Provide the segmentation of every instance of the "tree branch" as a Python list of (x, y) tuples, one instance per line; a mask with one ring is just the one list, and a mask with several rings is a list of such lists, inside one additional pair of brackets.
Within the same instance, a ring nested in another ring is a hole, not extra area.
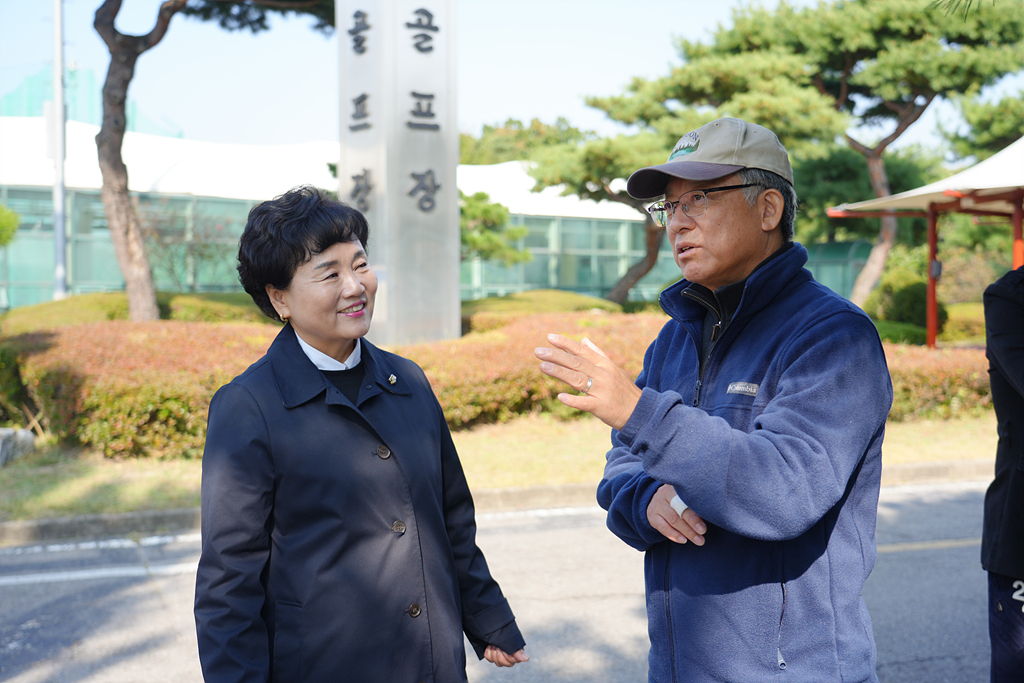
[[(303, 9), (313, 7), (320, 4), (320, 0), (306, 0), (302, 2), (290, 2), (287, 0), (253, 0), (250, 4), (260, 5), (274, 9)], [(217, 2), (227, 2), (233, 4), (248, 4), (240, 0), (213, 0)]]
[(845, 137), (849, 145), (857, 152), (865, 156), (869, 155), (872, 151), (870, 148), (856, 140), (848, 133), (846, 133)]
[(176, 13), (185, 7), (187, 0), (165, 0), (160, 6), (155, 26), (148, 34), (140, 36), (133, 36), (120, 33), (114, 25), (117, 16), (121, 8), (123, 0), (104, 0), (103, 4), (98, 8), (94, 16), (93, 26), (108, 47), (112, 55), (127, 48), (136, 56), (153, 47), (160, 42), (166, 33), (171, 19)]
[(160, 42), (165, 35), (172, 17), (186, 5), (187, 0), (166, 0), (161, 5), (158, 14), (156, 25), (150, 33), (140, 37), (142, 45), (140, 53), (151, 48)]
[(820, 94), (824, 95), (828, 97), (833, 97), (834, 101), (833, 108), (838, 112), (849, 95), (849, 89), (848, 80), (855, 64), (851, 60), (851, 55), (847, 52), (845, 55), (846, 67), (839, 78), (839, 93), (835, 96), (829, 93), (824, 83), (824, 80), (820, 72), (814, 75), (813, 81)]
[(849, 95), (849, 87), (848, 80), (854, 68), (855, 62), (850, 54), (846, 52), (845, 56), (846, 66), (840, 79), (840, 93), (836, 100), (835, 109), (838, 111)]
[(908, 112), (909, 108), (913, 106), (913, 102), (909, 102), (905, 104), (901, 105), (895, 102), (887, 100), (883, 100), (882, 104), (891, 111), (895, 113), (900, 117), (904, 116)]
[(900, 115), (893, 133), (882, 139), (873, 149), (859, 142), (846, 133), (845, 137), (851, 148), (863, 155), (879, 155), (914, 123), (918, 120), (937, 95), (933, 93), (926, 96), (926, 101), (921, 105), (911, 102), (904, 106), (900, 106), (893, 102), (884, 101), (885, 105)]
[(936, 96), (935, 93), (923, 97), (927, 98), (923, 104), (919, 105), (914, 102), (909, 103), (899, 111), (900, 115), (896, 128), (891, 134), (878, 143), (875, 149), (881, 151), (898, 138), (911, 125), (918, 120)]
[(95, 29), (104, 41), (110, 50), (114, 50), (121, 35), (114, 26), (115, 19), (120, 10), (122, 4), (122, 0), (104, 0), (103, 4), (96, 10), (93, 24)]
[(820, 94), (828, 96), (829, 94), (824, 84), (824, 80), (820, 71), (813, 76), (812, 81)]
[(646, 217), (648, 216), (644, 208), (644, 202), (633, 198), (629, 194), (613, 191), (608, 183), (601, 183), (602, 188), (607, 196), (608, 200), (613, 201), (627, 205), (635, 209)]

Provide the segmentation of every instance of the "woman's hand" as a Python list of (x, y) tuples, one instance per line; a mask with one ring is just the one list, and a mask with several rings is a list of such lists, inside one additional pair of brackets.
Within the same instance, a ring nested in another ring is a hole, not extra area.
[(522, 649), (511, 655), (492, 645), (488, 645), (484, 655), (485, 659), (499, 667), (512, 667), (517, 663), (529, 661), (529, 657)]

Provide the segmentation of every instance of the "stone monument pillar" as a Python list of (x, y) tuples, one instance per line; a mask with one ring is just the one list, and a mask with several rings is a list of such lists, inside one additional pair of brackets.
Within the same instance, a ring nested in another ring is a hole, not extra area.
[(456, 172), (459, 145), (455, 106), (455, 0), (336, 0), (336, 29), (340, 45), (341, 153), (338, 170), (339, 198), (363, 211), (371, 227), (367, 255), (380, 281), (369, 339), (377, 344), (392, 345), (458, 337), (461, 332), (459, 285), (460, 251), (459, 211)]

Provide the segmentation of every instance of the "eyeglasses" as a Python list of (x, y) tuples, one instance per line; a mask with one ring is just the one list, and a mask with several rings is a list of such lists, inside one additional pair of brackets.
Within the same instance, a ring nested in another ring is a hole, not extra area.
[(707, 195), (711, 193), (737, 189), (741, 189), (761, 185), (757, 183), (749, 183), (747, 184), (735, 185), (695, 190), (681, 195), (677, 201), (660, 201), (653, 204), (646, 209), (658, 226), (667, 227), (669, 221), (672, 217), (677, 207), (681, 208), (683, 214), (691, 218), (699, 217), (707, 211), (708, 204)]

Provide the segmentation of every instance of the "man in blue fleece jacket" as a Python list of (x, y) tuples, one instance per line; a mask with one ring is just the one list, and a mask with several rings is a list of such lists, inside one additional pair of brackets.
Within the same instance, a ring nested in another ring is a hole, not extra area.
[(661, 305), (671, 317), (646, 352), (643, 371), (635, 382), (590, 340), (575, 341), (549, 334), (550, 347), (536, 349), (542, 371), (582, 393), (559, 395), (564, 404), (593, 413), (613, 428), (605, 473), (597, 493), (611, 530), (631, 546), (644, 551), (650, 640), (649, 679), (660, 683), (877, 681), (872, 626), (860, 592), (876, 557), (875, 533), (884, 425), (892, 400), (892, 387), (878, 335), (870, 319), (854, 305), (816, 282), (806, 269), (807, 251), (792, 241), (796, 199), (788, 154), (772, 131), (737, 119), (718, 119), (682, 137), (664, 164), (635, 171), (626, 190), (640, 200), (665, 196), (648, 210), (666, 230), (684, 279), (661, 293)]

